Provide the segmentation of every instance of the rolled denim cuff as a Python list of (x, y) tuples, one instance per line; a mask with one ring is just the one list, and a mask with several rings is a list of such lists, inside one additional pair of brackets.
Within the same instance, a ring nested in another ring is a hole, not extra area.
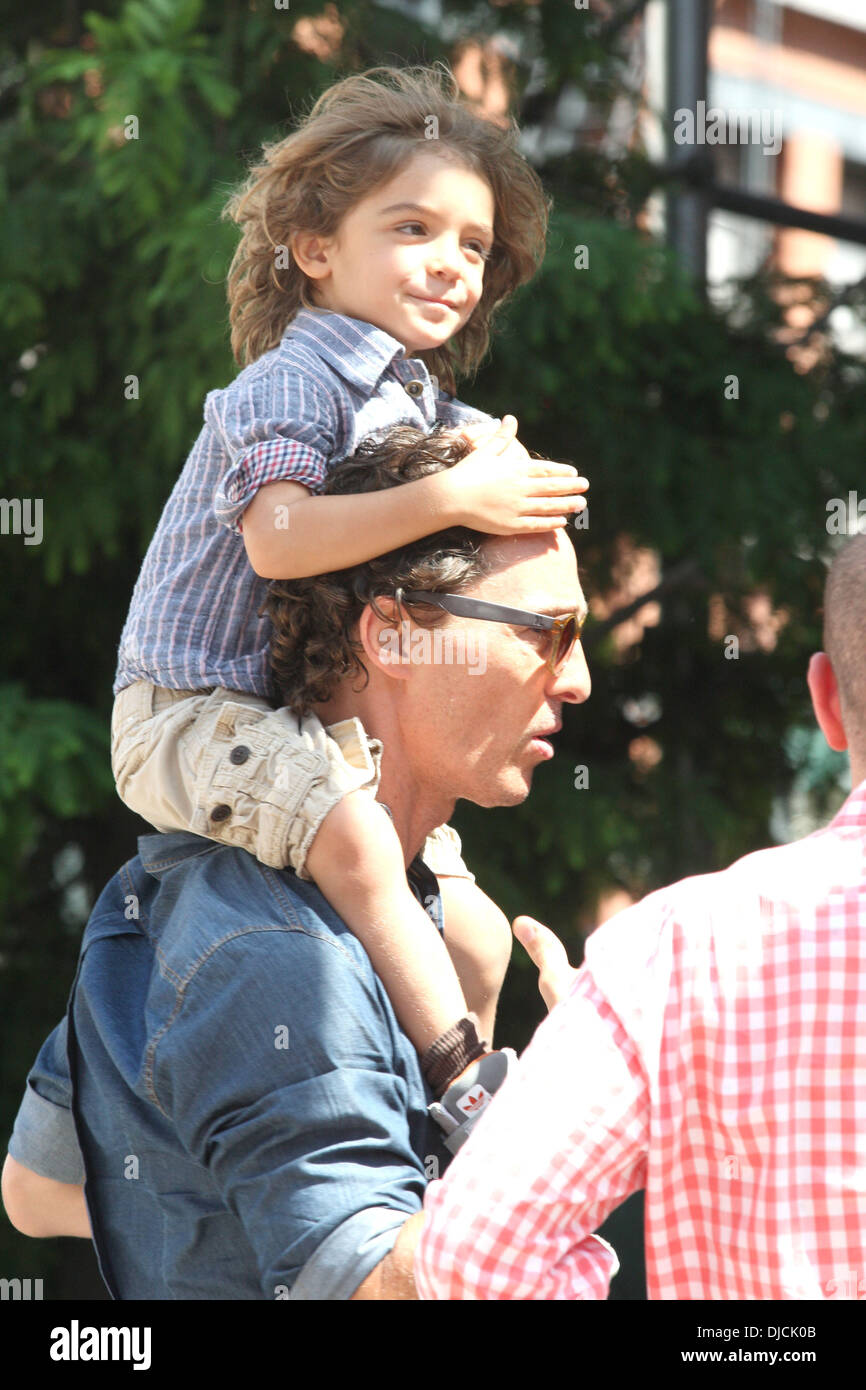
[(330, 1301), (349, 1300), (364, 1280), (392, 1249), (402, 1226), (412, 1213), (384, 1207), (374, 1207), (357, 1212), (338, 1227), (323, 1241), (303, 1267), (292, 1288), (290, 1295), (291, 1300)]
[(16, 1118), (13, 1133), (8, 1144), (8, 1152), (18, 1162), (40, 1176), (64, 1183), (81, 1184), (85, 1181), (84, 1167), (71, 1110), (46, 1099), (28, 1085)]

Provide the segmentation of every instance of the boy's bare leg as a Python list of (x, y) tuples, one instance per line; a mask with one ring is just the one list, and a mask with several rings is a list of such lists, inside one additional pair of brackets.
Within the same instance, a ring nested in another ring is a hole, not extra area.
[(469, 878), (442, 876), (438, 878), (444, 913), (445, 941), (459, 979), (468, 1009), (476, 1014), (479, 1020), (481, 1036), (492, 1043), (498, 999), (511, 956), (513, 939), (508, 919), (498, 906)]
[(324, 818), (308, 851), (305, 868), (332, 906), (364, 946), (389, 995), (399, 1021), (420, 1054), (468, 1012), (455, 968), (442, 937), (407, 885), (403, 849), (388, 814), (366, 792), (353, 792), (343, 798)]

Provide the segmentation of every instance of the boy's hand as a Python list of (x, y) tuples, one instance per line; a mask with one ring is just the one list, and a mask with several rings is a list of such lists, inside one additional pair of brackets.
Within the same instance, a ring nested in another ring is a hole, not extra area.
[(464, 427), (463, 434), (475, 445), (468, 456), (439, 476), (456, 524), (499, 535), (546, 531), (567, 525), (567, 513), (584, 510), (587, 501), (580, 495), (590, 484), (570, 465), (531, 458), (515, 436), (517, 422), (513, 416), (505, 416), (500, 426), (490, 433), (487, 426)]
[[(465, 423), (454, 432), (460, 435), (470, 444), (476, 447), (484, 440), (492, 437), (501, 426), (490, 420), (473, 423)], [(511, 430), (511, 421), (514, 421), (514, 428), (516, 432), (516, 417), (508, 416), (503, 419), (503, 425), (507, 419)]]
[(549, 1011), (567, 994), (578, 973), (569, 963), (564, 946), (551, 930), (536, 920), (526, 916), (519, 916), (513, 923), (514, 935), (523, 945), (539, 972), (539, 990)]

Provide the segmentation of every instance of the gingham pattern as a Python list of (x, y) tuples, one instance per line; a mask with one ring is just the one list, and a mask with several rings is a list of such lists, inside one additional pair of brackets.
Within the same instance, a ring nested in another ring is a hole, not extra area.
[(539, 1028), (516, 1073), (495, 1099), (443, 1180), (430, 1184), (424, 1206), (429, 1215), (416, 1255), (416, 1282), (424, 1299), (570, 1299), (607, 1297), (610, 1272), (591, 1233), (629, 1193), (645, 1187), (648, 1294), (651, 1299), (777, 1300), (866, 1297), (866, 781), (853, 792), (830, 826), (802, 841), (748, 856), (721, 874), (696, 877), (652, 895), (593, 932), (573, 990)]
[(370, 324), (328, 312), (303, 310), (295, 317), (279, 346), (242, 371), (228, 388), (208, 393), (204, 409), (205, 423), (164, 510), (142, 566), (120, 643), (115, 693), (138, 679), (169, 689), (229, 688), (268, 698), (272, 695), (268, 666), (269, 620), (259, 614), (268, 588), (250, 567), (239, 529), (240, 518), (260, 486), (284, 478), (321, 493), (328, 466), (354, 453), (363, 438), (404, 422), (429, 432), (438, 421), (448, 426), (490, 418), (437, 391), (422, 360), (406, 358), (401, 343)]

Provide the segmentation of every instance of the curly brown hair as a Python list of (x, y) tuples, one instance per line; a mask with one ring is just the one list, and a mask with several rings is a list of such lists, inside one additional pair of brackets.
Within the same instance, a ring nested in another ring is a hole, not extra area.
[[(473, 373), (487, 350), (493, 313), (519, 285), (530, 279), (543, 258), (549, 205), (538, 176), (517, 149), (518, 129), (514, 121), (502, 126), (480, 116), (463, 104), (455, 77), (443, 63), (424, 68), (377, 67), (338, 82), (321, 95), (290, 136), (263, 146), (263, 156), (228, 202), (222, 214), (240, 225), (242, 236), (230, 266), (227, 285), (234, 356), (239, 364), (249, 363), (278, 345), (289, 323), (302, 307), (315, 308), (311, 284), (289, 253), (293, 236), (300, 231), (331, 237), (354, 206), (401, 171), (417, 151), (433, 149), (471, 169), (489, 183), (495, 203), (494, 246), (486, 266), (481, 298), (469, 320), (446, 346), (419, 354), (449, 393), (456, 391), (456, 374)], [(275, 251), (283, 249), (286, 264), (278, 269)]]
[[(369, 602), (380, 619), (391, 621), (377, 604), (377, 598), (395, 596), (397, 589), (456, 592), (490, 571), (482, 547), (489, 535), (456, 526), (419, 539), (405, 546), (348, 569), (305, 578), (270, 582), (267, 609), (273, 624), (270, 648), (271, 669), (285, 705), (301, 717), (317, 703), (329, 699), (342, 679), (357, 675), (369, 679), (360, 658), (363, 647), (353, 634), (364, 608)], [(332, 467), (324, 490), (326, 494), (348, 494), (382, 490), (403, 484), (455, 465), (472, 447), (463, 437), (437, 430), (428, 435), (413, 426), (395, 426), (382, 437), (364, 440), (355, 454)], [(424, 608), (428, 618), (422, 623), (413, 607), (413, 620), (423, 627), (435, 627), (448, 619), (440, 609)]]

